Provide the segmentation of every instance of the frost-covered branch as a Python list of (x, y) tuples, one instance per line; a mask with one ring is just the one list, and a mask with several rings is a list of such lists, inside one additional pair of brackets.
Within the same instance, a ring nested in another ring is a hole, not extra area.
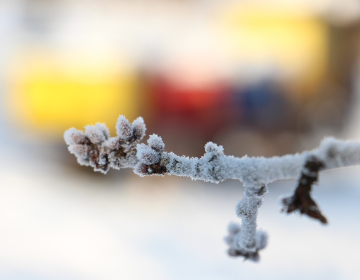
[(360, 142), (343, 141), (332, 138), (325, 138), (317, 149), (298, 154), (267, 158), (261, 157), (245, 157), (239, 158), (225, 155), (223, 147), (210, 142), (205, 145), (205, 154), (200, 158), (191, 158), (184, 156), (178, 156), (171, 152), (165, 152), (165, 145), (160, 137), (154, 134), (149, 137), (146, 144), (139, 144), (145, 135), (146, 128), (143, 119), (140, 117), (131, 124), (124, 116), (120, 116), (116, 125), (117, 137), (110, 137), (108, 128), (103, 123), (85, 127), (85, 132), (72, 128), (65, 132), (65, 140), (69, 147), (69, 151), (76, 156), (79, 164), (93, 167), (95, 171), (99, 171), (106, 174), (109, 169), (133, 168), (135, 173), (143, 177), (155, 175), (164, 176), (165, 174), (186, 177), (207, 182), (218, 183), (228, 179), (236, 179), (241, 181), (244, 185), (245, 190), (243, 199), (235, 206), (237, 216), (242, 219), (241, 227), (231, 225), (226, 241), (229, 246), (229, 256), (243, 256), (248, 259), (255, 260), (259, 258), (258, 251), (266, 247), (267, 233), (257, 230), (256, 220), (259, 209), (267, 192), (267, 184), (284, 179), (295, 179), (300, 175), (299, 183), (294, 193), (291, 197), (283, 199), (283, 210), (288, 213), (296, 211), (326, 223), (326, 219), (321, 213), (317, 205), (310, 195), (311, 186), (317, 180), (319, 171), (353, 165), (360, 164)]

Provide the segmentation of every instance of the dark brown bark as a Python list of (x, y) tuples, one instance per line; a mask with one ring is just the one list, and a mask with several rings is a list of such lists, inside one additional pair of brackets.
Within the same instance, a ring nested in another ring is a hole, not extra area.
[(310, 217), (319, 220), (322, 224), (327, 224), (327, 220), (322, 214), (315, 201), (312, 199), (311, 194), (312, 185), (318, 180), (318, 175), (321, 169), (325, 167), (325, 164), (316, 157), (314, 156), (309, 156), (302, 170), (298, 185), (293, 195), (282, 200), (283, 206), (282, 211), (289, 213), (297, 211)]

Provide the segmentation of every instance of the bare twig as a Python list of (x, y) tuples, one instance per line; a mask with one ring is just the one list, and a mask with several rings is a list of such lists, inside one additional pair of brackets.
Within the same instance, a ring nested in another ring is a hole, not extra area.
[(282, 199), (283, 207), (282, 211), (289, 213), (296, 211), (298, 211), (302, 214), (305, 214), (312, 218), (319, 220), (322, 224), (327, 224), (327, 220), (322, 214), (317, 205), (310, 195), (312, 186), (317, 180), (320, 169), (326, 165), (324, 163), (314, 156), (309, 156), (306, 161), (299, 180), (298, 185), (293, 195)]

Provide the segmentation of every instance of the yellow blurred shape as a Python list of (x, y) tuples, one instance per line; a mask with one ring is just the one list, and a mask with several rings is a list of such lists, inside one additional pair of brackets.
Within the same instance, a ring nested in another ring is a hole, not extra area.
[(135, 86), (136, 80), (134, 74), (128, 69), (120, 69), (118, 60), (110, 59), (79, 59), (73, 56), (59, 56), (32, 52), (16, 60), (12, 70), (10, 104), (9, 110), (20, 124), (33, 130), (49, 136), (62, 137), (63, 132), (70, 127), (82, 128), (86, 125), (104, 121), (113, 133), (118, 114), (126, 115), (131, 121), (137, 114), (137, 97), (135, 93)]
[(233, 6), (225, 10), (220, 18), (220, 34), (231, 56), (234, 60), (239, 61), (245, 64), (251, 64), (264, 65), (269, 64), (275, 67), (291, 74), (296, 74), (301, 81), (309, 86), (309, 90), (317, 84), (325, 73), (327, 65), (328, 49), (328, 36), (326, 23), (322, 20), (315, 17), (304, 8), (292, 6), (271, 6), (263, 2), (259, 3), (250, 1), (239, 5)]

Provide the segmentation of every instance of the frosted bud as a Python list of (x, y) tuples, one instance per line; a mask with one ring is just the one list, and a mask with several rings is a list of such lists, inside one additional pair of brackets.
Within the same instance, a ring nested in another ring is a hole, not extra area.
[(222, 155), (224, 151), (223, 147), (221, 146), (219, 146), (212, 142), (208, 142), (205, 146), (205, 151), (208, 153), (214, 152), (220, 155)]
[(137, 147), (137, 156), (139, 160), (143, 163), (147, 165), (151, 165), (156, 163), (159, 162), (160, 158), (159, 154), (148, 146), (144, 144), (138, 144)]
[(75, 145), (73, 145), (69, 146), (69, 152), (77, 156), (78, 157), (84, 158), (88, 158), (89, 149), (87, 145), (83, 145), (77, 144)]
[(132, 132), (134, 137), (136, 140), (140, 140), (145, 136), (146, 128), (144, 121), (142, 117), (138, 117), (137, 119), (133, 121), (132, 126), (133, 132)]
[(143, 177), (149, 173), (148, 171), (148, 167), (147, 165), (143, 163), (140, 163), (136, 165), (133, 171), (134, 171), (134, 173), (142, 177)]
[(165, 146), (164, 142), (163, 142), (161, 137), (155, 134), (151, 135), (147, 141), (148, 145), (157, 152), (160, 153), (162, 153), (164, 150)]
[(102, 130), (101, 130), (96, 126), (95, 126), (90, 125), (85, 127), (85, 134), (93, 144), (100, 144), (106, 140), (105, 136)]
[(131, 137), (132, 137), (132, 128), (130, 122), (122, 115), (120, 115), (117, 121), (116, 126), (117, 135), (122, 139), (127, 139)]
[(74, 128), (69, 128), (64, 134), (64, 138), (67, 145), (83, 144), (86, 140), (86, 138), (85, 134), (81, 131)]
[(120, 148), (119, 138), (117, 137), (113, 137), (106, 141), (106, 143), (104, 145), (110, 149), (112, 150), (116, 150)]
[(105, 124), (103, 123), (98, 123), (94, 126), (99, 130), (97, 131), (101, 131), (103, 134), (105, 138), (105, 140), (109, 139), (110, 138), (110, 134), (109, 130)]

